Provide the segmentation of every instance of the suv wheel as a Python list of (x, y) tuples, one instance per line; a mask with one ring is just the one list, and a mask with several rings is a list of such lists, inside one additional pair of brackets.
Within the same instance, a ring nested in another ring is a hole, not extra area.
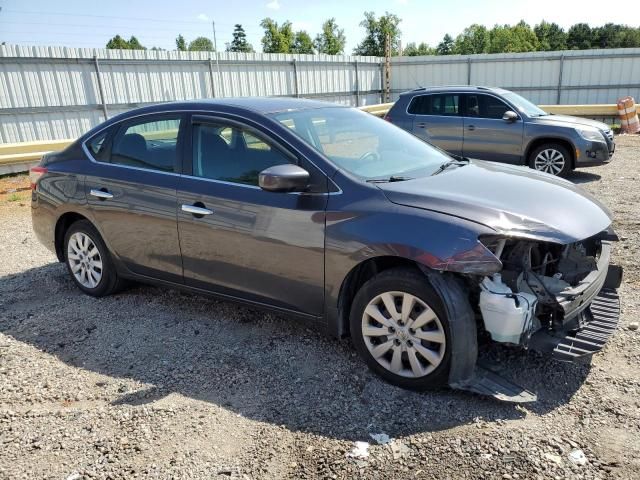
[(123, 282), (119, 279), (107, 248), (95, 227), (88, 220), (82, 220), (72, 224), (65, 235), (64, 242), (65, 259), (68, 270), (77, 286), (85, 293), (98, 297), (106, 296), (120, 289)]
[(557, 176), (566, 176), (571, 170), (571, 155), (564, 145), (552, 143), (542, 145), (534, 149), (531, 153), (529, 159), (529, 166), (534, 169)]
[(423, 274), (404, 268), (384, 271), (365, 283), (356, 295), (351, 309), (350, 328), (355, 348), (373, 371), (391, 383), (406, 388), (421, 390), (446, 385), (451, 361), (450, 334), (449, 323), (441, 299)]

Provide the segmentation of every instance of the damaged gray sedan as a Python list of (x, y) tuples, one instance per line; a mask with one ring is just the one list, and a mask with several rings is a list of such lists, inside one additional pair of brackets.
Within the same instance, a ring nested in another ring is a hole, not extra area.
[(76, 286), (89, 295), (102, 296), (117, 292), (129, 280), (158, 284), (244, 303), (293, 316), (338, 337), (350, 336), (359, 354), (373, 371), (395, 385), (421, 390), (446, 385), (508, 400), (525, 401), (535, 397), (477, 364), (479, 338), (484, 336), (500, 343), (543, 351), (561, 360), (572, 361), (599, 351), (617, 326), (619, 306), (617, 293), (622, 271), (609, 263), (614, 240), (610, 212), (582, 189), (562, 179), (524, 168), (451, 156), (384, 121), (355, 109), (307, 100), (245, 98), (165, 104), (134, 110), (113, 118), (84, 135), (64, 151), (46, 156), (31, 172), (33, 226), (38, 238), (65, 263)]

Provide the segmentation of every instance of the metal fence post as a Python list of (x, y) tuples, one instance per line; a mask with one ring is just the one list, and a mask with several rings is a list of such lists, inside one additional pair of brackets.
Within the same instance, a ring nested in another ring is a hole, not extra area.
[(299, 96), (298, 82), (298, 78), (297, 63), (295, 57), (292, 62), (293, 67), (294, 79), (294, 89), (295, 97), (298, 98)]
[(560, 57), (559, 74), (557, 90), (557, 97), (556, 104), (559, 105), (561, 100), (562, 86), (563, 75), (564, 59), (564, 55), (563, 53)]
[(355, 75), (355, 91), (356, 103), (356, 107), (360, 107), (360, 95), (359, 80), (358, 65), (358, 61), (356, 60), (354, 61)]
[(384, 103), (384, 63), (380, 61), (380, 104)]
[(213, 61), (210, 57), (209, 62), (209, 68), (211, 87), (211, 98), (215, 98), (214, 78)]
[(104, 91), (98, 57), (94, 55), (94, 63), (97, 79), (100, 97), (100, 101), (102, 105), (102, 108), (105, 119), (105, 122), (108, 118), (108, 111)]
[(469, 56), (467, 59), (467, 85), (471, 85), (471, 63), (471, 59)]

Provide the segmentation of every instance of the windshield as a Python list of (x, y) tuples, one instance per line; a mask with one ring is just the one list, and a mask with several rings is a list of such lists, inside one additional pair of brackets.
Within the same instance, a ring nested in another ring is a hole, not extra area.
[(536, 105), (531, 102), (523, 97), (513, 92), (502, 93), (502, 96), (517, 108), (519, 112), (523, 113), (530, 117), (545, 116), (549, 114), (543, 110)]
[(309, 109), (272, 114), (271, 116), (292, 130), (306, 142), (329, 159), (338, 167), (367, 180), (384, 180), (393, 177), (412, 178), (431, 175), (445, 162), (452, 160), (447, 154), (433, 147), (401, 129), (377, 117), (353, 108), (328, 108)]

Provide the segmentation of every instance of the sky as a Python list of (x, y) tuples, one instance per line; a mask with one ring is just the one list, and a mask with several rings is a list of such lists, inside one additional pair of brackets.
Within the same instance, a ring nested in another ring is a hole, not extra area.
[(425, 42), (435, 47), (446, 33), (455, 36), (473, 22), (491, 26), (498, 24), (514, 24), (523, 19), (532, 25), (544, 20), (557, 23), (566, 28), (575, 23), (582, 22), (595, 26), (610, 22), (640, 26), (640, 1), (624, 2), (619, 6), (600, 0), (461, 0), (457, 1), (409, 0), (325, 1), (301, 0), (154, 0), (107, 0), (99, 2), (87, 0), (0, 0), (0, 41), (12, 44), (103, 48), (110, 37), (119, 34), (127, 39), (134, 34), (144, 46), (174, 49), (176, 35), (181, 34), (189, 41), (198, 36), (213, 38), (212, 21), (215, 21), (218, 50), (224, 50), (225, 44), (231, 41), (234, 24), (241, 23), (245, 29), (249, 41), (258, 52), (261, 48), (260, 42), (263, 32), (259, 25), (263, 18), (270, 17), (278, 22), (291, 21), (295, 30), (307, 30), (314, 39), (324, 20), (334, 17), (339, 26), (344, 29), (347, 40), (346, 53), (350, 53), (364, 35), (364, 29), (359, 26), (365, 11), (374, 11), (378, 17), (387, 11), (401, 17), (402, 44)]

